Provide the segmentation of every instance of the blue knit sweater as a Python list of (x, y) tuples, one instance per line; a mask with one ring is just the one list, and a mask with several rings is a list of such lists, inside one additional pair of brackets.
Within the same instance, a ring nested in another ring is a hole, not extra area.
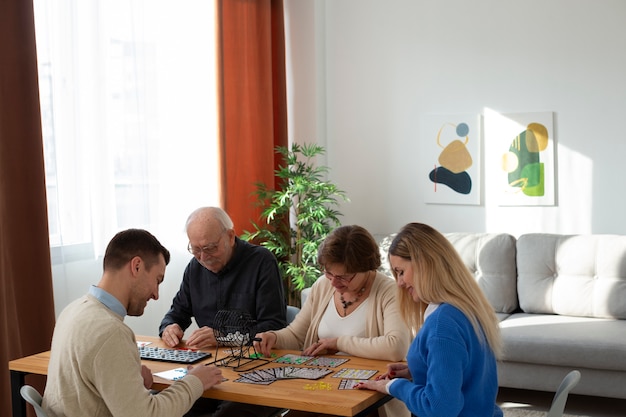
[(449, 304), (442, 304), (429, 315), (409, 349), (407, 358), (412, 380), (396, 379), (389, 387), (390, 394), (404, 402), (413, 414), (420, 417), (502, 417), (503, 413), (496, 403), (498, 387), (497, 373), (495, 356), (486, 343), (478, 338), (470, 321), (460, 310)]

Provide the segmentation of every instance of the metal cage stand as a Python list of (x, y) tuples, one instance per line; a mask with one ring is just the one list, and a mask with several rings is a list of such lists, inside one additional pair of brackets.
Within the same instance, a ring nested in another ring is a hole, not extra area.
[[(229, 310), (220, 310), (216, 315), (214, 332), (217, 343), (214, 363), (218, 366), (224, 366), (232, 368), (237, 372), (243, 372), (253, 369), (272, 361), (262, 357), (254, 347), (253, 342), (259, 339), (254, 339), (252, 332), (256, 323), (247, 311)], [(231, 348), (228, 356), (217, 360), (219, 346)]]

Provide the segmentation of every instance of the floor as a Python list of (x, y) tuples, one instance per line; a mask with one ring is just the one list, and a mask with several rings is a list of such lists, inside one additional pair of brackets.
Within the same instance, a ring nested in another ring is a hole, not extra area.
[[(566, 403), (565, 412), (570, 414), (593, 417), (626, 417), (626, 400), (622, 399), (604, 398), (570, 394)], [(537, 391), (531, 391), (507, 388), (500, 388), (498, 399), (498, 403), (501, 407), (526, 408), (537, 410), (548, 411), (553, 398), (554, 393), (550, 393)]]

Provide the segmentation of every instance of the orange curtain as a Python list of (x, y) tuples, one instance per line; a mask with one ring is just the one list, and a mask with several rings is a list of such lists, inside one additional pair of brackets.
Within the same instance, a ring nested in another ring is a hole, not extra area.
[[(0, 4), (0, 313), (0, 415), (11, 416), (11, 402), (8, 365), (10, 360), (49, 349), (55, 320), (48, 232), (42, 136), (40, 115), (33, 7), (32, 2), (21, 0), (2, 0)], [(31, 382), (42, 391), (44, 379)]]
[(238, 235), (244, 230), (252, 230), (251, 221), (259, 222), (261, 209), (255, 206), (255, 183), (261, 182), (272, 188), (277, 188), (274, 172), (280, 162), (274, 150), (276, 146), (287, 146), (287, 132), (284, 25), (282, 0), (219, 0), (217, 5), (218, 35), (218, 90), (220, 130), (219, 134), (221, 189), (221, 205), (232, 217)]

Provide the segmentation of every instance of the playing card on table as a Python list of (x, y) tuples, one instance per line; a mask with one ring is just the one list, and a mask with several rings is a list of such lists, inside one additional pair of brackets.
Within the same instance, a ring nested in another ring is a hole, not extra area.
[(240, 378), (233, 380), (236, 382), (247, 383), (264, 385), (268, 385), (274, 382), (276, 381), (274, 380), (268, 380), (262, 381), (264, 380), (255, 380), (249, 379), (245, 377), (240, 377)]
[(239, 382), (244, 382), (260, 384), (268, 384), (274, 382), (276, 379), (272, 372), (266, 372), (262, 370), (253, 370), (255, 371), (248, 372), (240, 375), (241, 377), (234, 381)]
[(293, 354), (286, 354), (282, 356), (275, 359), (275, 362), (280, 363), (292, 364), (299, 365), (303, 364), (308, 361), (314, 358), (315, 357), (310, 356), (306, 356)]
[(323, 357), (319, 356), (321, 357), (316, 357), (306, 362), (307, 367), (308, 366), (334, 367), (336, 367), (350, 360), (346, 358), (339, 358)]
[(338, 389), (342, 390), (346, 390), (353, 389), (357, 384), (367, 380), (359, 379), (342, 379), (339, 384)]
[(368, 379), (379, 371), (373, 370), (366, 370), (347, 368), (343, 368), (333, 375), (334, 378), (357, 379)]
[(331, 369), (325, 368), (308, 368), (304, 367), (302, 368), (295, 368), (291, 375), (296, 378), (309, 379), (313, 380), (318, 379), (333, 372)]
[(179, 379), (181, 379), (187, 375), (187, 370), (188, 369), (180, 367), (182, 368), (177, 368), (166, 371), (159, 372), (154, 374), (156, 376), (166, 379), (175, 381)]

